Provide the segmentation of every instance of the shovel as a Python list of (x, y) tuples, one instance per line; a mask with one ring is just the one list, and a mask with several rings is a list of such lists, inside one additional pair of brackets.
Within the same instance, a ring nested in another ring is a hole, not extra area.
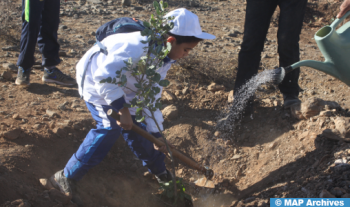
[[(204, 186), (200, 186), (202, 187), (206, 187), (213, 186), (213, 183), (212, 185), (208, 185), (208, 184), (213, 181), (208, 181), (213, 177), (214, 173), (213, 170), (207, 168), (200, 165), (193, 160), (184, 155), (175, 149), (170, 149), (170, 152), (171, 150), (173, 156), (178, 159), (185, 164), (193, 169), (194, 169), (203, 174), (206, 177), (201, 179), (205, 179)], [(152, 135), (138, 126), (134, 124), (133, 125), (131, 129), (131, 130), (137, 133), (148, 140), (157, 145), (158, 147), (165, 146), (165, 143), (160, 140), (156, 138)], [(107, 110), (107, 115), (110, 116), (116, 120), (120, 121), (120, 116), (117, 112), (112, 109)]]

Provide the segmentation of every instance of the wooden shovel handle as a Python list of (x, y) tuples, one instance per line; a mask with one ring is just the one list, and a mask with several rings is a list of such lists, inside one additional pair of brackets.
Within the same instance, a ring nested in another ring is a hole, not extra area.
[[(184, 155), (175, 149), (170, 149), (172, 153), (172, 155), (181, 161), (188, 166), (204, 174), (205, 174), (206, 177), (210, 179), (213, 175), (213, 171), (209, 169), (207, 169), (202, 166), (201, 166), (193, 160)], [(138, 126), (134, 124), (133, 125), (131, 130), (137, 133), (148, 140), (160, 147), (165, 145), (165, 143), (160, 140), (156, 138), (152, 135)], [(120, 116), (117, 112), (112, 109), (107, 110), (107, 114), (116, 120), (120, 121)]]

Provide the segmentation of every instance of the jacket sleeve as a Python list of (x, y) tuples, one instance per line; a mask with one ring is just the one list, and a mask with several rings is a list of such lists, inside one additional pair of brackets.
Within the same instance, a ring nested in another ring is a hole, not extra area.
[(99, 59), (97, 61), (98, 68), (95, 71), (93, 75), (92, 73), (94, 84), (95, 82), (95, 88), (98, 94), (103, 97), (107, 104), (111, 105), (111, 103), (119, 99), (124, 98), (125, 101), (125, 94), (122, 87), (115, 84), (107, 83), (100, 83), (100, 81), (109, 77), (114, 78), (116, 77), (116, 71), (121, 70), (121, 68), (125, 67), (125, 62), (131, 57), (128, 51), (125, 51), (125, 48), (120, 45), (116, 45), (112, 48), (119, 48), (114, 50), (111, 50), (107, 56), (103, 56)]

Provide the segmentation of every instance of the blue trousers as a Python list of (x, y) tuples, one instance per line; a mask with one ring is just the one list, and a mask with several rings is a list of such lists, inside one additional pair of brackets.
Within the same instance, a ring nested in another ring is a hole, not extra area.
[(26, 69), (31, 68), (34, 64), (34, 54), (36, 45), (38, 42), (39, 49), (42, 54), (42, 66), (54, 66), (60, 63), (59, 55), (58, 55), (60, 46), (57, 41), (57, 32), (59, 24), (60, 0), (22, 0), (22, 28), (20, 44), (20, 54), (18, 58), (17, 65)]
[[(277, 37), (278, 41), (279, 65), (285, 67), (299, 61), (299, 37), (302, 27), (307, 0), (247, 0), (246, 12), (244, 30), (244, 35), (243, 40), (239, 54), (237, 77), (235, 83), (235, 92), (253, 76), (258, 72), (259, 65), (261, 58), (261, 53), (264, 47), (264, 44), (272, 16), (277, 6), (280, 8), (280, 12)], [(279, 86), (280, 91), (285, 95), (289, 95), (298, 96), (299, 92), (298, 78), (299, 78), (300, 69), (298, 68), (287, 74), (284, 80)]]
[[(100, 163), (110, 150), (117, 139), (122, 134), (124, 139), (134, 154), (142, 161), (143, 165), (148, 167), (150, 173), (157, 175), (165, 171), (166, 169), (164, 161), (165, 155), (162, 153), (154, 149), (153, 143), (132, 131), (128, 130), (124, 130), (116, 124), (116, 120), (106, 115), (106, 113), (112, 106), (97, 106), (90, 103), (86, 102), (87, 107), (90, 111), (93, 117), (97, 121), (96, 129), (91, 129), (77, 151), (69, 160), (64, 169), (65, 177), (79, 181), (90, 169)], [(137, 123), (133, 115), (133, 122), (143, 129), (146, 129), (146, 125), (142, 123)]]

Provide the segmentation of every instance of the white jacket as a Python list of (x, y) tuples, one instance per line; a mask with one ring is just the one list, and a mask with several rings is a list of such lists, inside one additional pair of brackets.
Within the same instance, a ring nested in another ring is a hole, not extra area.
[[(114, 101), (124, 96), (126, 102), (129, 103), (135, 97), (135, 93), (128, 89), (111, 83), (100, 83), (100, 81), (109, 77), (116, 77), (116, 71), (126, 66), (125, 65), (124, 61), (126, 61), (131, 57), (134, 63), (137, 63), (141, 57), (145, 55), (145, 52), (143, 48), (149, 45), (141, 43), (141, 39), (145, 41), (148, 37), (141, 36), (141, 32), (135, 32), (131, 33), (122, 33), (111, 35), (105, 38), (101, 43), (108, 48), (108, 56), (98, 51), (101, 49), (96, 45), (89, 49), (82, 58), (81, 58), (76, 67), (76, 78), (79, 88), (79, 93), (83, 98), (86, 101), (95, 105), (109, 105)], [(167, 72), (175, 61), (170, 61), (157, 70), (163, 80), (166, 76)], [(123, 71), (127, 78), (127, 87), (136, 91), (136, 89), (134, 85), (136, 82), (135, 78), (131, 76), (130, 72)], [(152, 119), (146, 116), (145, 120), (147, 124), (147, 131), (152, 132), (158, 132), (158, 129)], [(161, 111), (157, 110), (154, 113), (161, 130), (163, 130), (163, 117)], [(81, 87), (82, 78), (86, 65), (87, 67), (83, 89)], [(161, 97), (162, 90), (162, 86), (156, 85), (161, 89), (160, 93), (156, 95), (156, 99)], [(134, 108), (129, 108), (131, 115), (135, 115), (136, 109)], [(90, 63), (89, 60), (94, 52), (98, 52), (92, 57)], [(149, 111), (144, 111), (148, 114), (149, 114)]]

